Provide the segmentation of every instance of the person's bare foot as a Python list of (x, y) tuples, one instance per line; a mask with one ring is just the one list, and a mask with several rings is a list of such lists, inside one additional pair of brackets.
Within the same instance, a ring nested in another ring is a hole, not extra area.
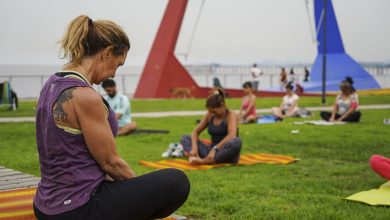
[(192, 165), (202, 165), (203, 163), (203, 159), (196, 157), (192, 157), (194, 156), (190, 157), (189, 158), (189, 163)]

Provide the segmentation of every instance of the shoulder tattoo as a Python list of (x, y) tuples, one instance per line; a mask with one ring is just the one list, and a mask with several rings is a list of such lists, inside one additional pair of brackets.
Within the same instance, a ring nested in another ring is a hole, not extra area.
[(75, 88), (69, 88), (62, 92), (55, 103), (53, 110), (53, 116), (55, 121), (67, 122), (67, 115), (64, 110), (63, 108), (63, 104), (67, 102), (73, 98), (73, 90), (74, 92)]

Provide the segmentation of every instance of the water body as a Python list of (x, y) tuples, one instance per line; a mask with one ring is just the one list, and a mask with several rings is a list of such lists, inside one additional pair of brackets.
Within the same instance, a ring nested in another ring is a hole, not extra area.
[[(63, 68), (59, 65), (57, 66), (53, 65), (49, 66), (39, 65), (0, 65), (0, 82), (7, 80), (11, 82), (11, 86), (17, 93), (20, 98), (38, 98), (41, 87), (51, 74), (52, 75)], [(226, 88), (240, 88), (243, 82), (252, 80), (250, 72), (250, 65), (218, 65), (214, 64), (200, 65), (187, 65), (186, 67), (198, 85), (210, 87), (213, 82), (213, 78), (217, 77)], [(115, 80), (120, 91), (130, 96), (134, 95), (143, 67), (141, 66), (124, 66), (119, 68)], [(279, 74), (281, 65), (273, 65), (261, 65), (260, 67), (264, 73), (256, 80), (260, 81), (259, 89), (265, 89), (278, 86)], [(367, 65), (366, 69), (373, 75), (383, 88), (390, 88), (390, 67), (380, 68)], [(293, 66), (299, 82), (303, 80), (303, 68), (306, 66), (302, 64), (291, 64), (286, 66), (288, 71), (291, 66)], [(102, 93), (100, 86), (95, 86), (95, 89)]]

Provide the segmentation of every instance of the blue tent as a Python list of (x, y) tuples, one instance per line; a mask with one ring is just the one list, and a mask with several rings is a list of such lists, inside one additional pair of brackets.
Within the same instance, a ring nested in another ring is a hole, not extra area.
[[(380, 85), (376, 81), (367, 71), (350, 56), (345, 51), (335, 14), (331, 0), (327, 0), (326, 31), (327, 38), (326, 47), (326, 91), (334, 91), (339, 90), (339, 83), (347, 76), (353, 77), (354, 82), (354, 87), (357, 89), (379, 89)], [(314, 0), (314, 10), (318, 44), (317, 48), (318, 54), (312, 67), (311, 72), (311, 82), (302, 84), (306, 92), (317, 92), (322, 90), (322, 65), (324, 50), (323, 44), (324, 36), (324, 32), (323, 22), (324, 18), (323, 14), (324, 4), (324, 0)]]

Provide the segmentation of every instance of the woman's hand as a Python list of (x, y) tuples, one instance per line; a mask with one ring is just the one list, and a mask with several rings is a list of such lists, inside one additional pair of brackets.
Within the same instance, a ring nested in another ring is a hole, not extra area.
[(114, 181), (114, 179), (113, 179), (108, 175), (105, 176), (105, 181)]
[(194, 146), (196, 147), (193, 147), (191, 151), (189, 152), (188, 156), (191, 157), (198, 157), (198, 149), (197, 151), (198, 146)]
[(209, 152), (209, 153), (205, 159), (212, 160), (214, 161), (214, 159), (216, 151), (213, 149)]

